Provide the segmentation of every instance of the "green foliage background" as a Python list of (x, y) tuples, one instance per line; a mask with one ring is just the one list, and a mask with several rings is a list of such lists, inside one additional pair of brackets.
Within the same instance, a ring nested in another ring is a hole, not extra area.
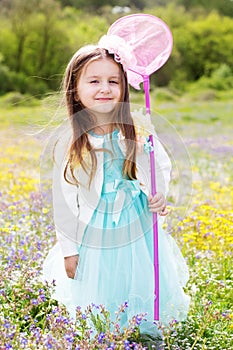
[[(124, 15), (123, 10), (127, 5), (130, 9), (130, 13), (142, 12), (152, 14), (163, 19), (171, 29), (174, 40), (173, 52), (169, 60), (162, 69), (151, 77), (152, 86), (164, 86), (177, 93), (187, 91), (194, 82), (202, 89), (222, 90), (226, 91), (233, 88), (233, 70), (232, 63), (233, 41), (233, 1), (227, 0), (209, 0), (205, 1), (199, 0), (156, 0), (124, 0), (118, 1), (112, 0), (28, 0), (0, 0), (0, 95), (13, 91), (40, 97), (49, 91), (58, 90), (64, 69), (72, 54), (80, 47), (85, 44), (97, 42), (115, 20)], [(113, 13), (112, 8), (117, 5), (123, 9), (119, 13)]]

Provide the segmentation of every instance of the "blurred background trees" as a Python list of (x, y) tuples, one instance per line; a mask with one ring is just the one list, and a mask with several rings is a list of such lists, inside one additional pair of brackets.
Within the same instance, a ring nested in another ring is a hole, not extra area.
[[(110, 24), (123, 15), (138, 12), (150, 13), (161, 18), (168, 24), (172, 31), (174, 40), (173, 52), (167, 64), (158, 72), (152, 76), (152, 86), (165, 86), (182, 92), (191, 82), (197, 82), (202, 87), (214, 89), (228, 89), (233, 88), (233, 69), (232, 64), (233, 42), (233, 1), (229, 0), (136, 0), (132, 1), (128, 0), (29, 0), (0, 0), (0, 94), (12, 91), (31, 94), (38, 97), (43, 96), (46, 92), (58, 89), (65, 66), (72, 55), (80, 46), (89, 43), (97, 42), (101, 35), (105, 34)], [(126, 7), (130, 12), (124, 13)]]

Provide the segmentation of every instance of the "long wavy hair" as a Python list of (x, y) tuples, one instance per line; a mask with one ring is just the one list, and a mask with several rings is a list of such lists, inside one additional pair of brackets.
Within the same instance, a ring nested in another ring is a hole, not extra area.
[[(113, 60), (115, 63), (113, 55), (109, 54), (107, 50), (94, 46), (86, 46), (77, 51), (71, 59), (67, 66), (63, 80), (63, 87), (65, 95), (66, 104), (72, 128), (73, 136), (72, 142), (68, 154), (68, 160), (65, 167), (64, 173), (64, 177), (67, 182), (75, 184), (79, 184), (79, 180), (75, 174), (75, 169), (80, 165), (88, 175), (90, 184), (96, 171), (97, 163), (96, 151), (106, 151), (103, 149), (95, 149), (89, 140), (88, 133), (95, 125), (95, 117), (82, 104), (77, 95), (77, 87), (79, 79), (84, 69), (90, 62), (107, 58)], [(120, 77), (121, 91), (120, 102), (113, 111), (113, 121), (117, 128), (120, 129), (124, 137), (126, 152), (122, 170), (123, 175), (130, 179), (136, 179), (136, 134), (130, 110), (129, 99), (129, 88), (126, 74), (121, 64), (117, 63), (120, 68)], [(87, 163), (85, 155), (89, 155), (89, 160)]]

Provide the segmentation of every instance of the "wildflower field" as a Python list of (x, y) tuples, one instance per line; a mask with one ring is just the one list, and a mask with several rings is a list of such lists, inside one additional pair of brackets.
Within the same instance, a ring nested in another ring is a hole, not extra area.
[[(42, 283), (40, 275), (43, 261), (48, 251), (56, 241), (49, 207), (43, 193), (40, 189), (40, 157), (45, 140), (36, 132), (45, 121), (43, 116), (45, 112), (41, 106), (37, 106), (0, 108), (0, 142), (1, 146), (0, 191), (0, 228), (1, 232), (0, 253), (1, 258), (0, 297), (0, 349), (148, 349), (153, 349), (153, 341), (143, 338), (137, 329), (144, 315), (135, 315), (128, 327), (122, 332), (119, 328), (118, 321), (127, 306), (127, 301), (118, 308), (114, 325), (109, 319), (108, 311), (102, 306), (91, 305), (86, 311), (78, 309), (76, 322), (72, 321), (63, 306), (50, 297), (54, 286)], [(159, 104), (159, 110), (177, 129), (189, 154), (192, 172), (192, 186), (187, 211), (181, 218), (178, 214), (180, 208), (171, 208), (172, 218), (169, 222), (172, 234), (176, 239), (189, 265), (190, 277), (187, 287), (187, 292), (191, 297), (191, 305), (187, 321), (178, 324), (176, 320), (171, 320), (170, 329), (160, 325), (164, 335), (164, 348), (170, 350), (227, 350), (233, 348), (233, 311), (232, 307), (233, 295), (232, 272), (233, 216), (233, 125), (233, 101), (224, 102), (174, 103)]]

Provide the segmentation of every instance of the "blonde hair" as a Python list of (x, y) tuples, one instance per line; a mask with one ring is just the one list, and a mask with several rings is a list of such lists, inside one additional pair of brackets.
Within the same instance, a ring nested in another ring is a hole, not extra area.
[[(97, 161), (96, 152), (105, 150), (95, 149), (91, 144), (88, 137), (88, 131), (94, 127), (94, 118), (81, 103), (77, 96), (77, 83), (85, 67), (92, 61), (108, 58), (114, 61), (114, 56), (109, 54), (107, 50), (96, 46), (85, 46), (74, 54), (67, 66), (64, 76), (63, 82), (63, 86), (68, 114), (71, 122), (73, 137), (71, 145), (68, 154), (68, 160), (64, 172), (64, 176), (67, 182), (71, 183), (80, 184), (75, 175), (75, 168), (80, 165), (90, 177), (89, 186), (96, 171)], [(126, 156), (123, 165), (122, 173), (130, 179), (136, 179), (136, 135), (129, 104), (129, 88), (126, 74), (121, 64), (117, 63), (120, 68), (120, 73), (121, 95), (119, 104), (114, 111), (114, 122), (125, 138)], [(85, 160), (84, 153), (88, 153), (90, 157), (90, 165)]]

